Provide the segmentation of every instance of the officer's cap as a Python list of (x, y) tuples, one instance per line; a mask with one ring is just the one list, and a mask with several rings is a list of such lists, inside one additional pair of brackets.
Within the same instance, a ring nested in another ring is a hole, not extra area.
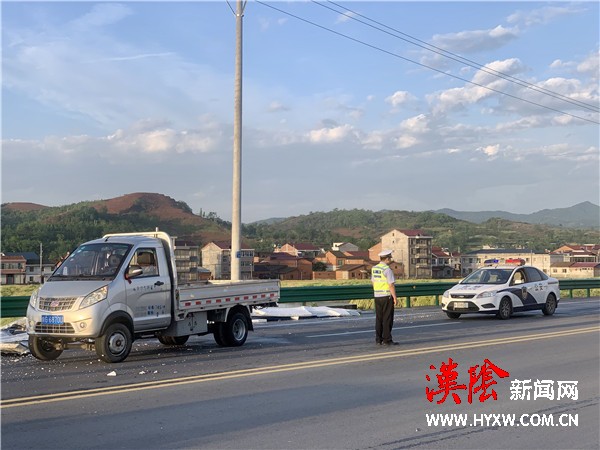
[(387, 257), (392, 255), (392, 250), (388, 250), (388, 249), (382, 251), (377, 255), (382, 258), (383, 257)]

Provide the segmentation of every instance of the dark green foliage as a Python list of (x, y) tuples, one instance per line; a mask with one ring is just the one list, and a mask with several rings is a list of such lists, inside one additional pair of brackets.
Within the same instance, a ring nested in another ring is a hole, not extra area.
[(387, 211), (374, 212), (365, 210), (335, 210), (328, 212), (313, 212), (307, 215), (292, 217), (270, 224), (263, 222), (245, 225), (243, 231), (245, 238), (259, 243), (263, 250), (267, 250), (277, 244), (305, 242), (313, 244), (318, 247), (330, 248), (333, 242), (352, 242), (364, 251), (379, 242), (380, 237), (393, 229), (421, 229), (433, 237), (433, 244), (454, 251), (464, 252), (481, 248), (486, 245), (501, 248), (523, 247), (537, 251), (553, 250), (567, 243), (600, 243), (600, 231), (592, 229), (578, 229), (529, 224), (500, 219), (492, 219), (480, 224), (476, 224), (453, 218), (444, 214), (431, 212)]
[(2, 252), (24, 252), (28, 251), (39, 252), (40, 243), (43, 243), (44, 261), (57, 261), (60, 256), (73, 249), (80, 243), (100, 237), (107, 233), (145, 231), (152, 231), (157, 228), (168, 231), (175, 236), (188, 236), (194, 234), (195, 229), (192, 225), (175, 220), (161, 220), (143, 213), (134, 211), (139, 205), (134, 205), (127, 214), (108, 214), (105, 208), (98, 211), (85, 203), (65, 207), (47, 208), (42, 210), (25, 212), (13, 210), (9, 208), (2, 208)]
[[(343, 210), (336, 209), (330, 212), (313, 212), (309, 214), (270, 222), (264, 221), (242, 226), (243, 241), (258, 251), (272, 251), (274, 245), (303, 242), (327, 249), (335, 242), (352, 242), (364, 251), (377, 243), (381, 236), (394, 229), (421, 229), (433, 237), (433, 245), (463, 252), (481, 248), (485, 245), (502, 248), (524, 247), (536, 251), (553, 250), (566, 243), (591, 244), (600, 242), (600, 231), (596, 229), (578, 229), (529, 224), (494, 218), (480, 224), (471, 223), (434, 212)], [(106, 233), (141, 231), (152, 231), (157, 227), (175, 236), (196, 241), (200, 246), (208, 242), (202, 236), (209, 233), (212, 239), (230, 234), (230, 224), (211, 212), (189, 217), (202, 221), (201, 227), (197, 222), (174, 219), (161, 219), (147, 212), (151, 206), (146, 199), (140, 198), (125, 212), (110, 215), (105, 207), (92, 207), (90, 201), (66, 206), (40, 209), (35, 211), (20, 211), (2, 206), (2, 252), (38, 252), (42, 242), (44, 250), (44, 260), (53, 261), (82, 242), (100, 237)], [(184, 202), (176, 202), (177, 208), (188, 213), (192, 211)]]

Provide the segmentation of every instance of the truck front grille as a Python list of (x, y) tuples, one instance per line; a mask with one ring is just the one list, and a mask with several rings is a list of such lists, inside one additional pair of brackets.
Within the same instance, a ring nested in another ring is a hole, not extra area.
[(59, 325), (47, 325), (40, 323), (42, 322), (37, 322), (35, 326), (35, 333), (62, 334), (74, 334), (75, 332), (74, 328), (70, 323)]
[(39, 309), (43, 311), (50, 311), (48, 312), (57, 311), (63, 311), (72, 309), (77, 297), (40, 297), (39, 300)]

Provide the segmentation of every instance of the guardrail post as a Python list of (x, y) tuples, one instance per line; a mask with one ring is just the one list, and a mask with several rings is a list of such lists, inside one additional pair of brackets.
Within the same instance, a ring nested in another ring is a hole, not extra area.
[(411, 298), (412, 297), (409, 296), (405, 297), (405, 306), (406, 308), (410, 308), (411, 306)]

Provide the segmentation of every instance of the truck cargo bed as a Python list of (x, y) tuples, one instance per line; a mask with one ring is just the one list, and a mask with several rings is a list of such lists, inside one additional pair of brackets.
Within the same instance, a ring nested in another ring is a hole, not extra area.
[(193, 284), (179, 285), (179, 289), (178, 308), (180, 312), (186, 312), (218, 309), (236, 304), (254, 305), (259, 304), (273, 303), (279, 300), (279, 280), (258, 280), (236, 281), (223, 280), (225, 281), (212, 281), (202, 284)]

